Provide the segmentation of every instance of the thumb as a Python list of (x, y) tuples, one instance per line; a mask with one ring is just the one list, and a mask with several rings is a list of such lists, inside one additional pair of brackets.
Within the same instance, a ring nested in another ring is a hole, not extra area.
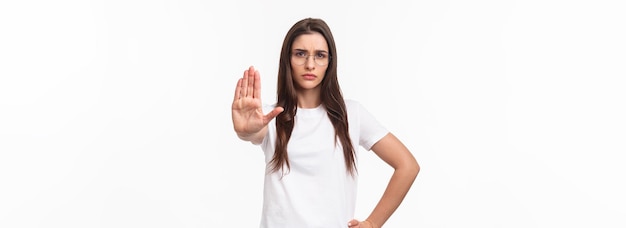
[(268, 122), (274, 118), (279, 114), (284, 111), (284, 108), (282, 107), (276, 107), (266, 115), (265, 116), (265, 122)]
[(358, 220), (354, 219), (350, 220), (348, 223), (348, 227), (353, 228), (358, 228), (360, 223)]

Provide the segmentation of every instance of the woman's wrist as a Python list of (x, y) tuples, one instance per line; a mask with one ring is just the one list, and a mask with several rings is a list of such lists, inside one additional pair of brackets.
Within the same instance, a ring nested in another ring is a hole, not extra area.
[(364, 222), (368, 222), (372, 228), (376, 228), (377, 227), (373, 224), (375, 223), (372, 223), (369, 219), (365, 219), (367, 220), (364, 220)]

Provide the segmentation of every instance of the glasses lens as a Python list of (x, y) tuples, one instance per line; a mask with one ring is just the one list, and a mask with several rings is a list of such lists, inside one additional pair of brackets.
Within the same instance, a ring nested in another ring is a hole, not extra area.
[(328, 60), (329, 60), (328, 56), (324, 55), (316, 55), (314, 59), (315, 59), (315, 63), (320, 66), (324, 66), (328, 64)]
[(306, 60), (307, 60), (307, 56), (303, 56), (302, 54), (294, 53), (291, 59), (293, 63), (297, 65), (301, 65), (305, 64)]
[(300, 53), (293, 53), (292, 56), (291, 60), (294, 64), (298, 65), (302, 65), (306, 64), (310, 57), (311, 58), (312, 58), (315, 64), (320, 66), (324, 66), (328, 64), (329, 62), (329, 57), (326, 55), (319, 55), (321, 54), (313, 55), (307, 55)]

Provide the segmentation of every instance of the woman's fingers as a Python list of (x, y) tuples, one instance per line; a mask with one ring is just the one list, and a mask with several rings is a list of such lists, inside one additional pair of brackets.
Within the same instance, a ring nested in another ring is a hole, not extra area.
[(238, 100), (239, 98), (240, 100), (241, 94), (241, 89), (242, 79), (239, 79), (237, 82), (237, 84), (234, 95), (234, 101)]
[(242, 98), (246, 97), (248, 81), (249, 79), (248, 70), (247, 70), (243, 72), (245, 73), (244, 74), (242, 78), (241, 91), (241, 98)]
[(259, 98), (260, 100), (261, 94), (261, 85), (260, 74), (258, 70), (255, 70), (254, 73), (254, 79), (253, 96), (255, 98)]
[(255, 70), (253, 66), (250, 66), (249, 69), (244, 71), (243, 77), (238, 80), (236, 90), (235, 88), (234, 100), (241, 99), (247, 97), (256, 98), (260, 98), (261, 94), (261, 86), (260, 73), (256, 70)]
[(348, 227), (351, 228), (358, 228), (359, 226), (359, 221), (355, 219), (352, 219), (352, 220), (348, 222)]
[(247, 72), (248, 74), (248, 82), (246, 96), (249, 97), (253, 97), (254, 95), (254, 89), (256, 73), (253, 67), (251, 65)]
[(253, 66), (250, 66), (249, 69), (244, 71), (244, 76), (243, 74), (241, 85), (240, 98), (247, 97), (251, 97), (256, 98), (260, 97), (260, 74), (259, 72), (255, 70)]

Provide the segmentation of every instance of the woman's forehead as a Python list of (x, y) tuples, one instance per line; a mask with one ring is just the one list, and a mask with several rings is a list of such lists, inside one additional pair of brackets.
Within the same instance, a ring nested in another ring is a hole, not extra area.
[(326, 40), (320, 33), (314, 32), (315, 33), (305, 34), (300, 35), (293, 41), (292, 45), (292, 49), (310, 50), (314, 50), (318, 51), (320, 50), (324, 51), (328, 51), (328, 45)]

